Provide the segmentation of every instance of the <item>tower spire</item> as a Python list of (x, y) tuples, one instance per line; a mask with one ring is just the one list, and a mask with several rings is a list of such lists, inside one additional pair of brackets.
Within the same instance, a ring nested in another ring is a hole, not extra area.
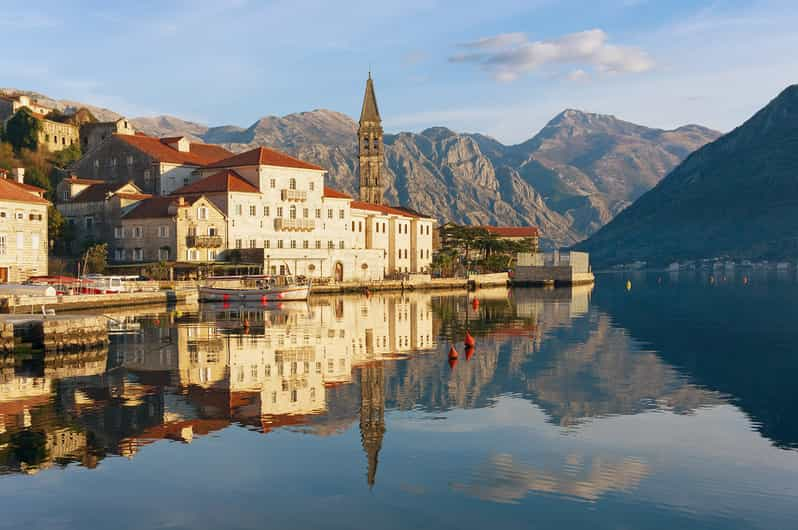
[(374, 85), (370, 68), (366, 84), (358, 130), (358, 149), (360, 186), (360, 199), (365, 202), (382, 205), (384, 189), (382, 174), (384, 159), (383, 130), (381, 124), (381, 119), (375, 93)]

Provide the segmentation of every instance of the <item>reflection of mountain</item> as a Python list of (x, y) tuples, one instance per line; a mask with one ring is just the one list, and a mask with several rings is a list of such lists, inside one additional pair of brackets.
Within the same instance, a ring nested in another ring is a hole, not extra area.
[(798, 286), (793, 282), (783, 281), (767, 283), (764, 277), (743, 277), (746, 273), (731, 274), (727, 277), (724, 273), (711, 281), (709, 277), (667, 276), (658, 283), (659, 274), (634, 278), (634, 288), (628, 293), (622, 288), (609, 286), (623, 283), (620, 278), (608, 276), (593, 298), (600, 309), (609, 314), (615, 324), (626, 329), (631, 337), (650, 346), (666, 362), (685, 371), (696, 384), (733, 396), (735, 404), (750, 415), (756, 428), (779, 446), (798, 447), (798, 425), (795, 421), (795, 413), (798, 408), (798, 391), (795, 382), (795, 374), (798, 370), (798, 358), (795, 354)]
[[(46, 360), (40, 364), (4, 367), (4, 381), (0, 388), (0, 412), (5, 411), (0, 443), (29, 429), (42, 435), (15, 441), (7, 447), (42, 448), (44, 455), (80, 455), (72, 458), (91, 466), (108, 454), (132, 457), (144, 445), (163, 439), (191, 442), (193, 438), (237, 424), (262, 433), (285, 427), (309, 434), (330, 435), (359, 427), (368, 485), (375, 484), (383, 438), (390, 440), (391, 430), (385, 413), (393, 409), (429, 412), (488, 407), (506, 393), (529, 400), (539, 407), (554, 425), (576, 426), (588, 419), (662, 409), (683, 413), (720, 402), (719, 394), (696, 387), (657, 354), (643, 349), (604, 312), (589, 309), (591, 289), (555, 290), (528, 289), (511, 292), (477, 292), (478, 308), (471, 301), (475, 295), (428, 293), (322, 298), (292, 309), (209, 307), (200, 313), (140, 318), (141, 333), (113, 336), (106, 372), (105, 356)], [(629, 478), (622, 462), (585, 463), (580, 472), (586, 477), (574, 486), (558, 477), (558, 470), (526, 468), (513, 491), (541, 490), (549, 483), (553, 491), (589, 499), (631, 483), (624, 478), (596, 480), (592, 471)], [(466, 328), (477, 337), (476, 352), (468, 359), (460, 346)], [(452, 370), (445, 359), (451, 343), (461, 350), (460, 362)], [(21, 470), (20, 458), (4, 457), (3, 470)], [(50, 440), (65, 429), (58, 439), (73, 440), (58, 450)]]
[[(531, 491), (542, 493), (551, 493), (574, 497), (593, 502), (605, 494), (611, 492), (628, 491), (636, 488), (644, 477), (649, 474), (649, 466), (644, 462), (635, 458), (605, 458), (593, 457), (587, 461), (575, 454), (568, 455), (565, 461), (550, 463), (547, 469), (538, 469), (514, 461), (512, 455), (500, 454), (494, 456), (473, 472), (472, 480), (465, 484), (455, 483), (452, 487), (474, 497), (495, 502), (512, 503), (521, 500)], [(552, 468), (552, 464), (556, 464), (557, 468)]]

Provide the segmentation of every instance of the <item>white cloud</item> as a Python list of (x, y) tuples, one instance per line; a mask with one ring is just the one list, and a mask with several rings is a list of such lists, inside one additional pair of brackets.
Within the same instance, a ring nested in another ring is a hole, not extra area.
[(460, 46), (477, 51), (451, 56), (450, 62), (476, 63), (484, 70), (488, 72), (498, 81), (513, 81), (522, 75), (536, 70), (548, 64), (572, 64), (590, 66), (602, 73), (635, 73), (644, 72), (653, 68), (654, 62), (646, 52), (638, 48), (608, 44), (608, 35), (602, 29), (592, 29), (585, 31), (568, 34), (553, 40), (530, 42), (523, 33), (507, 33), (480, 39)]
[(572, 81), (587, 81), (590, 77), (589, 73), (582, 69), (575, 69), (568, 74), (567, 78)]

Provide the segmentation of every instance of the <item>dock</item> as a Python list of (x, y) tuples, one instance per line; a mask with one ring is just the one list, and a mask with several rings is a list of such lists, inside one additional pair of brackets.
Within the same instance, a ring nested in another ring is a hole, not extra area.
[(115, 294), (91, 294), (44, 296), (11, 296), (0, 299), (0, 313), (19, 314), (42, 314), (42, 310), (46, 311), (53, 310), (59, 314), (64, 311), (72, 311), (92, 309), (99, 309), (157, 304), (170, 306), (179, 303), (196, 303), (198, 296), (196, 288), (182, 288), (178, 289), (170, 289), (148, 292), (126, 292)]
[(93, 348), (102, 347), (108, 344), (108, 326), (106, 317), (97, 315), (0, 315), (0, 345), (5, 352), (13, 352), (21, 349), (63, 352), (79, 351)]

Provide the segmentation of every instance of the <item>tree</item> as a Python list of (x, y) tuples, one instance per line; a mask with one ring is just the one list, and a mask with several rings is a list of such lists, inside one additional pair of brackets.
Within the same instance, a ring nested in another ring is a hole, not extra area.
[(93, 244), (87, 248), (83, 256), (83, 274), (94, 273), (103, 273), (107, 266), (107, 243), (102, 243), (100, 244)]
[(16, 152), (20, 152), (23, 148), (34, 150), (38, 149), (38, 136), (41, 129), (41, 122), (26, 108), (22, 108), (10, 118), (6, 124), (3, 139), (7, 142), (11, 144)]

